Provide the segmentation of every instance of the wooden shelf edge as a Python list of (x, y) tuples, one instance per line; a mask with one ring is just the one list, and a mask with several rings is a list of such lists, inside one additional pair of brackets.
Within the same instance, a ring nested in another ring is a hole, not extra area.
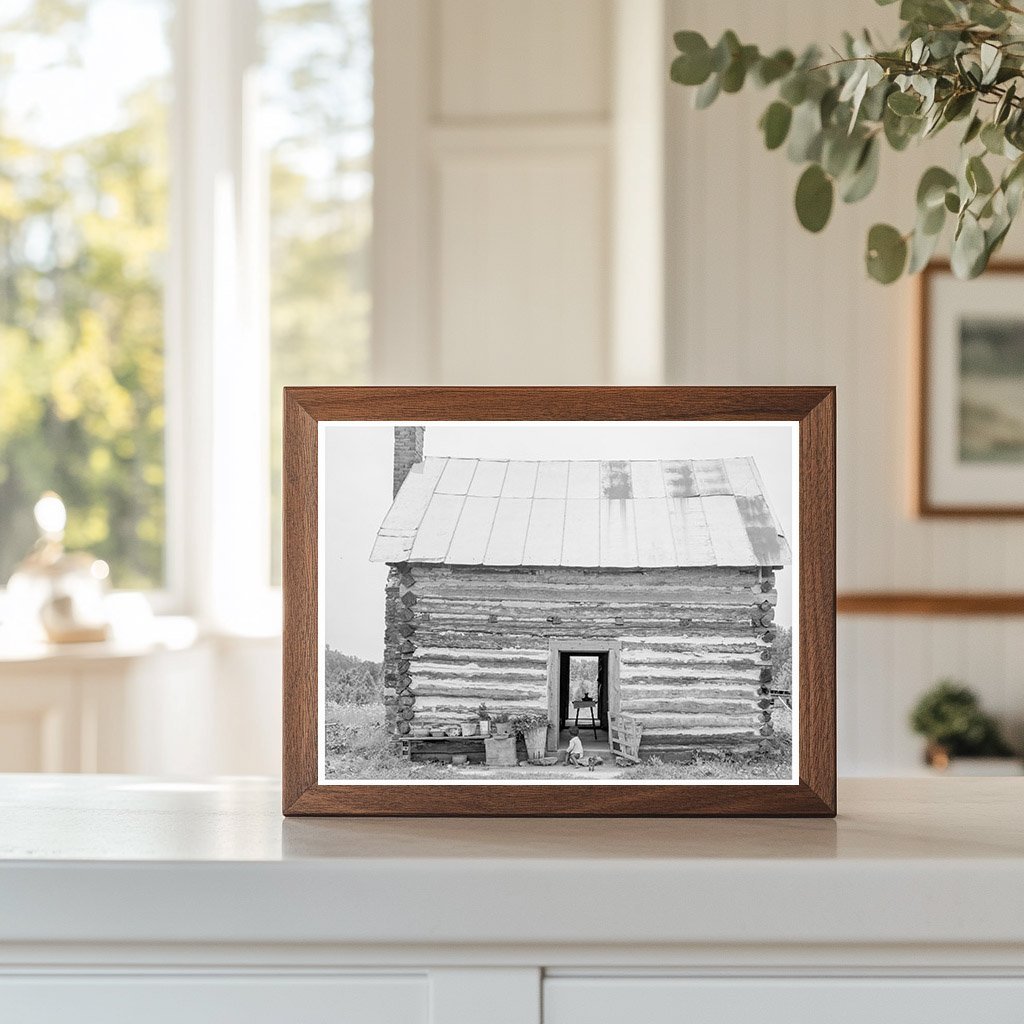
[(1024, 593), (974, 593), (921, 591), (923, 592), (850, 592), (837, 594), (837, 614), (844, 615), (948, 616), (1024, 616)]

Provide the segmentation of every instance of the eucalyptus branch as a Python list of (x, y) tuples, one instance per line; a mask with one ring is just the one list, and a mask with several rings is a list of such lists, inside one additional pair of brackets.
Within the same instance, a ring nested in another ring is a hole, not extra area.
[[(696, 106), (706, 108), (722, 93), (739, 92), (749, 81), (776, 92), (758, 123), (768, 150), (784, 147), (790, 160), (804, 166), (794, 197), (799, 222), (810, 231), (821, 231), (830, 219), (837, 194), (846, 203), (858, 202), (872, 191), (879, 175), (879, 151), (884, 143), (899, 152), (959, 121), (964, 125), (960, 161), (956, 168), (930, 167), (922, 177), (917, 191), (914, 227), (906, 232), (878, 223), (869, 231), (865, 262), (870, 275), (884, 284), (920, 270), (932, 257), (949, 219), (954, 222), (952, 265), (959, 277), (980, 275), (1004, 239), (1021, 206), (1024, 189), (1024, 41), (1024, 10), (1007, 0), (901, 0), (899, 44), (890, 50), (876, 48), (867, 33), (857, 39), (847, 34), (842, 48), (831, 47), (836, 59), (822, 62), (820, 50), (813, 47), (798, 57), (788, 49), (766, 54), (726, 31), (713, 47), (699, 33), (683, 31), (674, 36), (679, 53), (672, 65), (671, 78), (683, 85), (696, 87)], [(875, 0), (885, 7), (895, 0)]]

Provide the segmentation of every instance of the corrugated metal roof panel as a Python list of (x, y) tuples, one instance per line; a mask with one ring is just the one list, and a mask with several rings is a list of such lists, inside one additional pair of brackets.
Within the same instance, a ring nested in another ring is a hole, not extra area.
[(747, 457), (718, 460), (535, 462), (429, 458), (412, 469), (380, 528), (370, 559), (384, 562), (417, 561), (472, 565), (537, 565), (633, 567), (786, 565), (792, 553), (767, 499), (755, 462)]

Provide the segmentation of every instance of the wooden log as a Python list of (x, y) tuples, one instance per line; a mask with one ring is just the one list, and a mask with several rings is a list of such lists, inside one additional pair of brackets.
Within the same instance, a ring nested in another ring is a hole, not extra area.
[(416, 605), (417, 601), (417, 596), (410, 590), (408, 590), (402, 594), (400, 599), (402, 604), (404, 605), (409, 609)]
[(673, 730), (696, 735), (702, 730), (730, 732), (735, 731), (748, 731), (759, 728), (762, 724), (760, 715), (754, 712), (749, 712), (744, 715), (734, 713), (726, 714), (673, 714), (669, 713), (647, 714), (637, 714), (636, 718), (641, 722), (645, 733), (663, 730)]
[(771, 682), (773, 678), (773, 669), (769, 666), (760, 669), (758, 677), (759, 680), (763, 685)]
[(623, 683), (620, 687), (620, 695), (622, 702), (651, 699), (718, 700), (755, 700), (760, 694), (759, 688), (750, 682), (730, 684), (708, 684), (701, 682), (685, 681), (681, 684), (661, 685), (640, 685)]
[(397, 731), (403, 735), (408, 734), (410, 730), (410, 726), (408, 721), (400, 721), (397, 725)]
[(727, 717), (731, 715), (747, 715), (756, 712), (757, 706), (751, 695), (748, 699), (724, 700), (694, 700), (682, 698), (668, 699), (639, 699), (635, 697), (623, 698), (621, 707), (622, 713), (640, 716), (656, 714), (715, 715)]

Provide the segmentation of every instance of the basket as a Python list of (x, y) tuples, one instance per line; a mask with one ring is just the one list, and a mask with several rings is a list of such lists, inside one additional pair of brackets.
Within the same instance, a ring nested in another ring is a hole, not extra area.
[(624, 715), (610, 716), (609, 725), (609, 746), (612, 753), (616, 756), (635, 763), (639, 762), (639, 750), (643, 728), (642, 723), (632, 716)]

